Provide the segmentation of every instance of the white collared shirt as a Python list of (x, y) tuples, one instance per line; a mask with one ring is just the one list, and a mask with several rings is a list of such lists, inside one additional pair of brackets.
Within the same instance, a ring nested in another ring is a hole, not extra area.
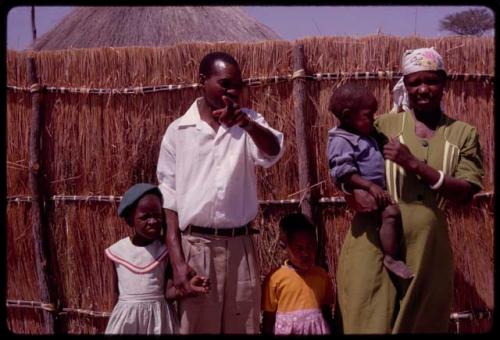
[(270, 156), (259, 150), (249, 135), (237, 125), (227, 128), (222, 124), (216, 133), (205, 121), (201, 120), (197, 103), (202, 98), (197, 98), (185, 114), (170, 124), (162, 140), (157, 168), (157, 175), (164, 202), (163, 207), (178, 212), (180, 231), (182, 231), (190, 224), (209, 227), (230, 228), (243, 225), (254, 219), (258, 209), (255, 165), (260, 165), (267, 168), (277, 162), (283, 154), (283, 134), (271, 128), (260, 114), (247, 108), (242, 108), (247, 115), (257, 123), (267, 128), (277, 137), (281, 151), (275, 156)]

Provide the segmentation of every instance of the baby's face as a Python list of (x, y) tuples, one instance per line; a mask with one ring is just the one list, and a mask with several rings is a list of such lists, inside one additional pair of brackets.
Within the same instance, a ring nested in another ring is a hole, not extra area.
[(374, 115), (377, 110), (377, 103), (374, 97), (373, 100), (368, 100), (364, 102), (361, 106), (359, 110), (352, 112), (347, 119), (348, 124), (351, 128), (353, 130), (360, 135), (368, 135), (372, 132), (373, 128), (374, 119)]

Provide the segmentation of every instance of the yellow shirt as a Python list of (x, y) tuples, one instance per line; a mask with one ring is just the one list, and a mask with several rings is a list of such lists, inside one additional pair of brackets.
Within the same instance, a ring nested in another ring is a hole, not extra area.
[(288, 312), (300, 310), (315, 309), (319, 309), (324, 305), (331, 305), (333, 300), (333, 294), (331, 281), (326, 271), (319, 266), (315, 266), (305, 273), (300, 273), (288, 265), (287, 261), (279, 269), (269, 274), (264, 283), (262, 307), (264, 311), (271, 312)]

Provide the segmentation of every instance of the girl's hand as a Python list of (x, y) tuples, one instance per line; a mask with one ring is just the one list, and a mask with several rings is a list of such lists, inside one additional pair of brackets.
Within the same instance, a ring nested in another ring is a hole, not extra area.
[(196, 275), (190, 279), (190, 283), (191, 287), (192, 295), (205, 294), (209, 293), (210, 287), (210, 283), (209, 278)]
[(390, 160), (401, 166), (406, 170), (413, 170), (417, 167), (418, 161), (412, 154), (409, 149), (406, 145), (400, 143), (397, 139), (393, 137), (384, 147), (383, 153), (385, 158)]

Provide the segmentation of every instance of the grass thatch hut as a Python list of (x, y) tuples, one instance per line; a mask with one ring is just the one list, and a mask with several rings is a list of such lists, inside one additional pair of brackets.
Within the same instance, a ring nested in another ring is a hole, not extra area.
[(237, 6), (159, 6), (135, 7), (78, 7), (63, 18), (54, 28), (37, 39), (31, 46), (34, 50), (57, 50), (73, 48), (117, 47), (132, 46), (170, 46), (178, 43), (193, 42), (248, 42), (264, 40), (275, 40), (280, 39), (279, 35), (263, 24), (257, 21)]
[[(47, 311), (58, 316), (58, 331), (70, 333), (100, 333), (104, 330), (111, 307), (110, 274), (102, 265), (104, 248), (130, 232), (115, 213), (122, 194), (131, 184), (140, 181), (156, 183), (155, 169), (161, 137), (169, 123), (182, 114), (200, 93), (196, 85), (198, 62), (207, 51), (222, 50), (231, 53), (240, 62), (246, 85), (242, 101), (264, 115), (271, 125), (284, 132), (286, 149), (283, 158), (270, 169), (259, 169), (258, 193), (261, 209), (254, 223), (261, 231), (257, 241), (262, 276), (282, 261), (282, 254), (278, 246), (277, 223), (285, 213), (298, 210), (304, 189), (299, 184), (300, 170), (297, 143), (294, 86), (298, 81), (305, 85), (303, 114), (311, 174), (309, 185), (316, 191), (311, 202), (316, 217), (324, 231), (324, 256), (334, 283), (338, 254), (352, 214), (329, 181), (325, 152), (327, 131), (336, 122), (327, 109), (331, 89), (346, 81), (359, 81), (367, 85), (379, 100), (379, 115), (391, 108), (390, 90), (397, 80), (401, 54), (405, 49), (434, 45), (443, 55), (449, 71), (449, 83), (444, 99), (451, 116), (477, 126), (484, 152), (486, 174), (484, 190), (469, 209), (449, 209), (450, 234), (456, 263), (453, 312), (493, 310), (493, 259), (494, 143), (493, 86), (495, 63), (493, 38), (454, 37), (431, 39), (416, 37), (399, 38), (379, 35), (362, 38), (340, 37), (310, 38), (294, 42), (272, 41), (249, 43), (194, 43), (163, 47), (94, 48), (19, 52), (7, 51), (7, 64), (7, 306), (8, 326), (15, 333), (43, 333)], [(38, 205), (42, 212), (41, 224), (46, 240), (48, 284), (52, 293), (50, 302), (44, 299), (37, 285), (40, 274), (35, 271), (37, 256), (33, 246), (37, 243), (33, 210)], [(305, 74), (294, 77), (293, 51), (298, 43), (304, 46)], [(491, 320), (473, 320), (461, 324), (461, 331), (481, 332), (491, 328)], [(28, 183), (37, 172), (41, 191), (36, 195)], [(38, 141), (39, 166), (34, 166), (29, 152)], [(36, 105), (43, 116), (40, 124), (30, 126)], [(32, 57), (36, 68), (35, 77), (25, 61)], [(34, 129), (40, 129), (38, 139), (29, 140)]]

